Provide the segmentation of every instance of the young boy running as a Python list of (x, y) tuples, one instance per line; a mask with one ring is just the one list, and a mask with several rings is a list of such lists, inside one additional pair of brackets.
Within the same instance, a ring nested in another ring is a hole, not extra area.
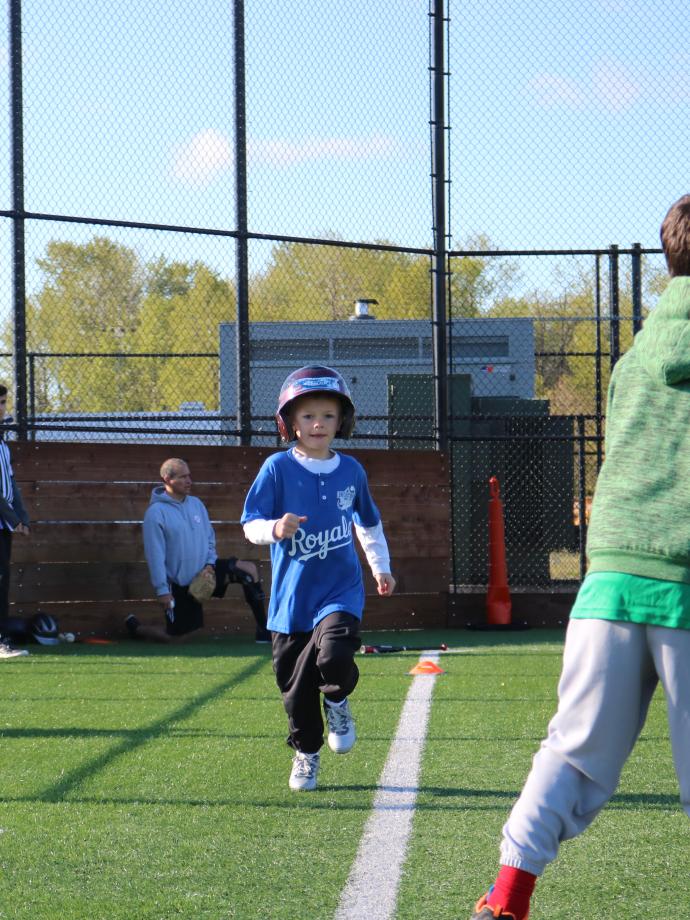
[(351, 436), (356, 413), (348, 387), (340, 374), (325, 366), (306, 366), (290, 374), (281, 388), (276, 419), (283, 442), (296, 441), (292, 448), (268, 457), (247, 495), (242, 520), (246, 537), (255, 544), (271, 544), (272, 584), (267, 627), (272, 631), (273, 665), (289, 723), (288, 744), (295, 750), (289, 784), (292, 790), (315, 790), (324, 730), (320, 702), (321, 694), (328, 727), (328, 746), (336, 753), (349, 753), (355, 741), (355, 728), (348, 700), (360, 676), (354, 658), (361, 644), (359, 628), (365, 602), (362, 571), (352, 538), (353, 526), (362, 545), (381, 595), (390, 596), (395, 586), (380, 515), (370, 495), (366, 474), (359, 461), (330, 449), (334, 438)]
[(682, 807), (690, 817), (690, 543), (687, 530), (690, 507), (690, 198), (687, 194), (671, 207), (661, 227), (661, 238), (671, 281), (628, 352), (617, 363), (609, 385), (605, 458), (596, 487), (587, 542), (589, 570), (577, 596), (566, 635), (558, 707), (521, 794), (504, 827), (497, 883), (477, 905), (472, 919), (505, 918), (526, 920), (536, 879), (556, 856), (561, 842), (583, 832), (613, 795), (622, 769), (643, 726), (654, 690), (659, 682), (664, 688), (672, 748)]

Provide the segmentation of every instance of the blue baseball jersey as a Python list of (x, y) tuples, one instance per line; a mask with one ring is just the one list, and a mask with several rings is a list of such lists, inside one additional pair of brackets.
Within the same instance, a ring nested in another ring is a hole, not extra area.
[(364, 590), (361, 566), (353, 540), (353, 522), (364, 527), (375, 527), (380, 521), (380, 514), (370, 495), (366, 473), (360, 463), (352, 457), (340, 454), (340, 464), (331, 473), (319, 474), (309, 471), (292, 456), (292, 449), (271, 456), (265, 461), (247, 496), (241, 521), (242, 525), (254, 519), (278, 519), (287, 513), (307, 517), (294, 536), (271, 544), (272, 586), (268, 617), (268, 629), (285, 634), (311, 631), (324, 617), (336, 611), (346, 611), (361, 619), (364, 605)]

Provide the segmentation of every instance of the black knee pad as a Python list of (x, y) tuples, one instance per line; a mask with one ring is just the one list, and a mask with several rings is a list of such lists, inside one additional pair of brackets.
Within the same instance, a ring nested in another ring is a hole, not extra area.
[(243, 580), (242, 587), (245, 599), (251, 610), (257, 625), (262, 630), (266, 630), (265, 594), (262, 585), (260, 581), (253, 581), (249, 575), (249, 581)]
[(242, 582), (242, 588), (245, 598), (251, 607), (255, 603), (263, 604), (265, 601), (265, 593), (261, 582), (251, 580), (251, 576), (246, 576), (250, 579), (249, 582)]
[(227, 560), (226, 575), (226, 584), (235, 584), (248, 585), (254, 583), (252, 575), (237, 566), (237, 558), (231, 558)]

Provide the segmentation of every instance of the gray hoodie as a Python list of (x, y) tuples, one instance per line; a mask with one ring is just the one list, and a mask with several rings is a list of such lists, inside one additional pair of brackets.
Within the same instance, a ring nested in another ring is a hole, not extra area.
[(188, 495), (181, 502), (170, 497), (163, 486), (158, 486), (153, 489), (143, 523), (144, 547), (152, 584), (157, 595), (170, 593), (170, 582), (185, 586), (189, 584), (198, 572), (208, 564), (213, 565), (217, 558), (214, 532), (205, 506), (197, 497)]

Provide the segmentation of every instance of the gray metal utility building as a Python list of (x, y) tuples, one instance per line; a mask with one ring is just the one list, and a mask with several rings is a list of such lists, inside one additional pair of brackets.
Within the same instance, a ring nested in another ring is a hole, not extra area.
[[(535, 398), (535, 338), (532, 318), (473, 318), (453, 320), (449, 332), (450, 460), (451, 464), (454, 573), (455, 585), (485, 584), (487, 572), (486, 544), (488, 480), (493, 474), (500, 479), (505, 503), (508, 562), (511, 577), (519, 584), (537, 585), (550, 583), (550, 551), (571, 545), (573, 481), (572, 420), (551, 415), (548, 400)], [(315, 322), (260, 322), (250, 324), (250, 350), (252, 445), (278, 446), (274, 415), (280, 386), (291, 371), (310, 362), (335, 367), (346, 379), (356, 405), (358, 438), (341, 446), (408, 449), (433, 447), (434, 395), (431, 326), (424, 320), (377, 320), (363, 312), (347, 321)], [(237, 415), (237, 364), (235, 324), (220, 324), (220, 415)], [(237, 443), (235, 436), (228, 435), (227, 444)]]
[[(366, 314), (345, 321), (307, 322), (259, 322), (250, 324), (251, 413), (253, 431), (266, 430), (266, 436), (253, 435), (251, 443), (255, 445), (271, 445), (276, 443), (274, 415), (280, 385), (291, 371), (310, 362), (333, 366), (344, 376), (351, 390), (357, 411), (357, 432), (378, 436), (355, 441), (358, 447), (389, 447), (389, 436), (394, 433), (389, 424), (392, 406), (391, 381), (400, 375), (429, 375), (433, 372), (431, 325), (425, 320), (378, 320)], [(470, 376), (470, 393), (476, 397), (509, 397), (533, 400), (535, 383), (535, 351), (533, 321), (529, 318), (475, 318), (454, 320), (450, 325), (450, 373)], [(220, 325), (220, 416), (235, 416), (237, 412), (236, 324)]]

